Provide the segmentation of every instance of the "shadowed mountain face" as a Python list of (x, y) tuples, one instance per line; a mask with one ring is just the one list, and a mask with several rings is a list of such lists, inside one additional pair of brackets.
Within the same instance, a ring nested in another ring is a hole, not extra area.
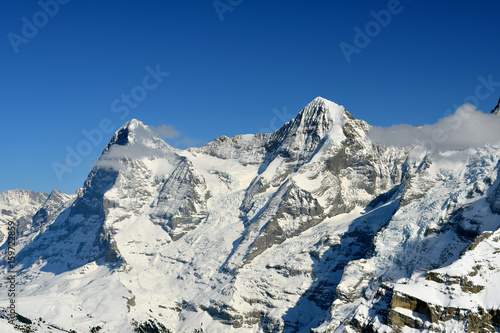
[[(131, 120), (116, 132), (81, 189), (72, 197), (56, 191), (49, 194), (18, 191), (0, 194), (1, 224), (5, 243), (8, 221), (16, 221), (19, 236), (16, 254), (18, 312), (43, 331), (55, 326), (64, 330), (124, 332), (286, 332), (401, 331), (405, 327), (422, 330), (465, 331), (499, 330), (497, 283), (500, 279), (500, 263), (497, 259), (500, 220), (499, 149), (496, 145), (430, 155), (419, 146), (392, 147), (375, 144), (366, 135), (372, 126), (355, 118), (341, 106), (318, 97), (275, 133), (218, 138), (202, 147), (178, 150), (171, 147), (139, 120)], [(0, 311), (0, 331), (7, 324)], [(1, 255), (4, 259), (8, 249), (4, 242)], [(4, 294), (0, 304), (10, 302)]]
[[(64, 271), (72, 270), (94, 261), (114, 261), (118, 259), (111, 246), (109, 237), (103, 223), (105, 218), (103, 195), (113, 186), (116, 179), (117, 172), (100, 169), (94, 169), (89, 176), (81, 193), (74, 201), (71, 206), (66, 208), (50, 225), (45, 226), (45, 230), (39, 234), (19, 252), (16, 259), (23, 267), (29, 267), (36, 263), (43, 263), (42, 270), (59, 274)], [(48, 221), (43, 219), (44, 212), (41, 208), (33, 218), (41, 227)]]

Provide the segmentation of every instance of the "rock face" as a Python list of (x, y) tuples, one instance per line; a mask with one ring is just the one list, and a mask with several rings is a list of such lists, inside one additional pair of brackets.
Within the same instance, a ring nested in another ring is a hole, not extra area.
[(500, 115), (500, 98), (499, 101), (497, 105), (491, 112), (493, 114)]
[[(80, 190), (73, 197), (54, 191), (50, 195), (21, 192), (0, 194), (2, 225), (10, 218), (18, 223), (20, 234), (17, 256), (17, 312), (42, 331), (57, 327), (62, 330), (118, 332), (382, 332), (416, 330), (471, 332), (499, 330), (500, 233), (500, 152), (498, 145), (429, 155), (418, 146), (390, 147), (377, 145), (367, 137), (370, 125), (354, 117), (341, 106), (318, 97), (275, 133), (222, 137), (200, 148), (175, 150), (137, 119), (128, 122), (116, 132)], [(6, 288), (6, 272), (0, 273), (0, 288)], [(8, 327), (7, 323), (0, 307), (0, 328)], [(0, 306), (9, 302), (5, 295), (0, 297)], [(7, 248), (1, 247), (0, 258), (5, 258)]]
[[(75, 268), (92, 261), (99, 260), (109, 248), (109, 241), (103, 227), (103, 222), (105, 215), (104, 210), (103, 195), (114, 183), (117, 173), (95, 168), (89, 176), (81, 192), (71, 205), (61, 212), (50, 225), (46, 226), (44, 232), (39, 233), (33, 240), (21, 249), (17, 255), (17, 260), (29, 266), (42, 259), (46, 262), (45, 268), (50, 271), (56, 272), (67, 269)], [(47, 210), (43, 208), (34, 216), (34, 221), (38, 222), (38, 218), (46, 214)]]
[(163, 184), (156, 201), (152, 206), (153, 210), (151, 217), (152, 221), (158, 223), (167, 231), (174, 241), (185, 235), (188, 231), (194, 229), (201, 221), (205, 220), (207, 216), (206, 197), (208, 193), (204, 178), (196, 173), (190, 161), (184, 157), (182, 162), (178, 165), (169, 178)]
[[(500, 214), (500, 182), (498, 182), (494, 188), (494, 190), (492, 190), (490, 195), (488, 195), (487, 199), (486, 199), (490, 206), (491, 211), (496, 214)], [(500, 180), (500, 177), (496, 178)]]

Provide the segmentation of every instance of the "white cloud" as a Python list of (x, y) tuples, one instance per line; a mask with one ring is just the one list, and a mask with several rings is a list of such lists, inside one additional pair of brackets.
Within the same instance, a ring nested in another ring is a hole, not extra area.
[(161, 125), (157, 127), (151, 127), (153, 131), (163, 138), (168, 139), (175, 138), (179, 136), (180, 132), (175, 129), (174, 127), (175, 126), (162, 124), (163, 125)]
[(416, 127), (408, 125), (397, 125), (386, 128), (374, 127), (368, 132), (368, 136), (373, 142), (388, 146), (399, 146), (420, 145), (431, 151), (441, 151), (461, 149), (483, 146), (487, 144), (491, 144), (500, 143), (500, 116), (491, 114), (487, 114), (477, 110), (473, 104), (465, 104), (457, 109), (455, 113), (439, 120), (435, 125), (425, 125)]
[(97, 162), (96, 165), (97, 167), (119, 171), (123, 169), (126, 165), (127, 161), (137, 159), (158, 157), (160, 153), (155, 149), (147, 146), (139, 142), (132, 145), (123, 146), (119, 145), (112, 145), (107, 153), (103, 154)]

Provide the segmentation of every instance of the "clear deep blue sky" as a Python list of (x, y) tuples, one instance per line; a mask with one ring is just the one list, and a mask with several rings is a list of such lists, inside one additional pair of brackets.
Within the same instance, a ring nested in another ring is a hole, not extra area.
[[(219, 136), (274, 130), (297, 114), (312, 98), (322, 96), (344, 106), (356, 117), (378, 126), (406, 123), (414, 125), (433, 123), (470, 96), (475, 97), (479, 108), (489, 112), (500, 96), (500, 83), (480, 88), (477, 96), (478, 77), (500, 82), (499, 1), (457, 1), (403, 0), (395, 7), (386, 1), (280, 1), (220, 0), (218, 13), (212, 0), (195, 1), (65, 0), (53, 17), (42, 13), (38, 1), (7, 1), (2, 4), (0, 54), (2, 67), (0, 108), (2, 112), (0, 182), (0, 191), (19, 188), (48, 192), (54, 188), (70, 193), (79, 188), (113, 134), (105, 132), (102, 140), (92, 144), (90, 151), (80, 162), (70, 158), (73, 167), (59, 179), (53, 169), (53, 162), (66, 163), (67, 146), (75, 150), (85, 137), (81, 131), (99, 129), (99, 123), (106, 118), (113, 131), (133, 117), (151, 126), (169, 125), (165, 134), (179, 134), (166, 140), (177, 147), (201, 145)], [(170, 73), (158, 84), (150, 78), (145, 82), (151, 90), (144, 90), (143, 80), (148, 73), (146, 66), (155, 69), (158, 64), (160, 71)], [(377, 24), (371, 12), (393, 10), (389, 24)], [(342, 42), (358, 48), (347, 63), (340, 46)], [(133, 91), (140, 100), (132, 109), (120, 97)], [(359, 37), (356, 44), (356, 26), (364, 33), (369, 29), (369, 42)], [(36, 32), (28, 28), (34, 22), (39, 25)]]

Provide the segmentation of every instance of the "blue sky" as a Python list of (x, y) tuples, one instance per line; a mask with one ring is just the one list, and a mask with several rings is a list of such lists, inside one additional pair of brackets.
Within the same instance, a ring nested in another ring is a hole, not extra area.
[[(43, 0), (37, 1), (9, 1), (3, 4), (1, 19), (2, 38), (0, 44), (2, 97), (0, 101), (3, 125), (0, 134), (3, 156), (0, 166), (0, 191), (19, 188), (48, 192), (54, 188), (71, 193), (81, 186), (115, 130), (132, 117), (152, 126), (161, 126), (168, 142), (177, 147), (201, 145), (221, 135), (231, 135), (274, 130), (292, 118), (313, 98), (322, 96), (344, 106), (356, 117), (378, 126), (406, 123), (411, 125), (432, 124), (465, 101), (474, 102), (481, 110), (490, 111), (500, 96), (499, 21), (500, 2), (492, 0), (475, 3), (468, 1), (440, 2), (424, 0), (378, 1), (251, 1), (247, 0), (193, 1), (114, 1)], [(71, 170), (58, 175), (54, 171), (54, 163), (71, 163)], [(67, 159), (68, 149), (85, 151), (81, 160)], [(86, 146), (80, 143), (88, 141), (83, 131), (94, 134), (92, 142)]]

